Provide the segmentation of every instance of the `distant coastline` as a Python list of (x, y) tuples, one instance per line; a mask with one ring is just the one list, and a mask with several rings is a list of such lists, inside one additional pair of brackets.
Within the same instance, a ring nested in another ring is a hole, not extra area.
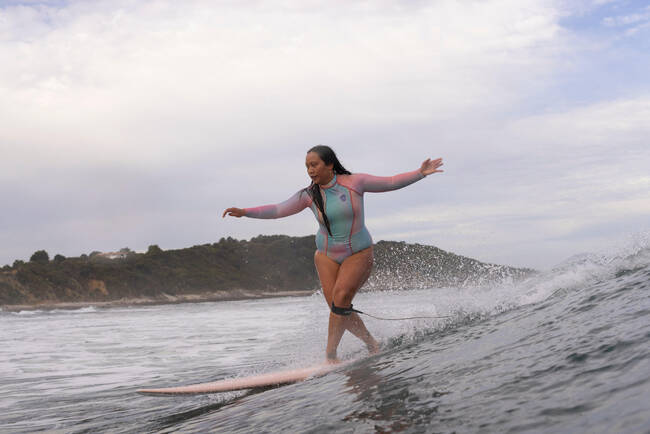
[[(216, 243), (165, 251), (152, 244), (146, 253), (136, 253), (125, 247), (118, 254), (95, 252), (70, 259), (57, 254), (51, 261), (45, 251), (37, 251), (29, 262), (16, 261), (12, 267), (7, 266), (0, 270), (0, 307), (5, 311), (44, 309), (72, 309), (90, 306), (100, 307), (235, 300), (283, 296), (307, 296), (320, 288), (313, 261), (315, 247), (314, 236), (296, 237), (274, 235), (254, 237), (250, 240), (222, 239)], [(436, 247), (402, 242), (380, 241), (374, 245), (375, 265), (372, 274), (362, 290), (382, 290), (475, 285), (506, 280), (518, 280), (530, 275), (534, 270), (486, 263), (444, 251)]]

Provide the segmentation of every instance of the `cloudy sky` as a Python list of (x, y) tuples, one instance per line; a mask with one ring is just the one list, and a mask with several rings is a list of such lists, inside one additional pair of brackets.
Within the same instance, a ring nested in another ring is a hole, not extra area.
[(446, 170), (398, 192), (366, 195), (366, 223), (374, 238), (428, 244), (490, 262), (545, 269), (576, 253), (603, 249), (650, 227), (650, 2), (621, 0), (345, 1), (322, 0), (236, 1), (109, 0), (105, 1), (0, 1), (0, 265), (28, 259), (36, 249), (70, 256), (129, 247), (140, 252), (153, 243), (166, 250), (213, 242), (228, 236), (244, 240), (259, 234), (314, 234), (317, 224), (309, 211), (282, 220), (222, 219), (219, 213), (228, 206), (247, 207), (282, 201), (309, 183), (304, 167), (305, 150), (316, 144), (330, 144), (350, 171), (386, 175), (417, 169), (426, 157), (444, 157)]

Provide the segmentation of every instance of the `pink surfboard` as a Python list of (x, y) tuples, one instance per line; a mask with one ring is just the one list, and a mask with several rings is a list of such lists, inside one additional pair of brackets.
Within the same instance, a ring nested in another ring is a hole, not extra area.
[(336, 364), (329, 364), (325, 363), (305, 368), (274, 372), (246, 377), (221, 380), (213, 382), (196, 384), (184, 386), (152, 389), (140, 389), (136, 391), (139, 393), (153, 395), (181, 395), (204, 394), (224, 392), (286, 384), (298, 382), (314, 377), (321, 376), (350, 362), (344, 362)]

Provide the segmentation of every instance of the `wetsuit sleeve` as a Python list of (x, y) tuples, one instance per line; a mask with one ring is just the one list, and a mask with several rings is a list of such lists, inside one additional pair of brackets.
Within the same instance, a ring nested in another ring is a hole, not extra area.
[(271, 219), (281, 218), (295, 214), (301, 211), (310, 205), (311, 201), (308, 193), (304, 190), (300, 190), (290, 198), (282, 203), (271, 205), (267, 205), (251, 208), (245, 208), (245, 216), (250, 218)]
[(382, 192), (396, 190), (407, 186), (415, 182), (424, 178), (419, 169), (414, 171), (400, 174), (389, 177), (382, 177), (365, 174), (354, 174), (356, 184), (361, 191), (362, 192)]

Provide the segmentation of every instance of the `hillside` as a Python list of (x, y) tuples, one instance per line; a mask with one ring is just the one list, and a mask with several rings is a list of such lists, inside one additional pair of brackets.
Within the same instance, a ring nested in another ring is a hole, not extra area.
[[(4, 268), (0, 273), (0, 305), (32, 305), (65, 302), (108, 302), (118, 300), (142, 299), (163, 301), (205, 299), (207, 295), (219, 293), (221, 299), (230, 294), (234, 298), (243, 298), (248, 295), (293, 291), (316, 290), (319, 285), (313, 261), (315, 247), (314, 236), (296, 237), (276, 235), (255, 237), (249, 240), (222, 239), (216, 243), (164, 251), (152, 245), (146, 253), (129, 252), (120, 258), (112, 259), (96, 254), (72, 258), (57, 257), (51, 260), (31, 261)], [(484, 263), (447, 252), (432, 246), (381, 241), (375, 245), (375, 268), (363, 290), (401, 289), (481, 284), (504, 279), (518, 279), (530, 274), (533, 270)]]

